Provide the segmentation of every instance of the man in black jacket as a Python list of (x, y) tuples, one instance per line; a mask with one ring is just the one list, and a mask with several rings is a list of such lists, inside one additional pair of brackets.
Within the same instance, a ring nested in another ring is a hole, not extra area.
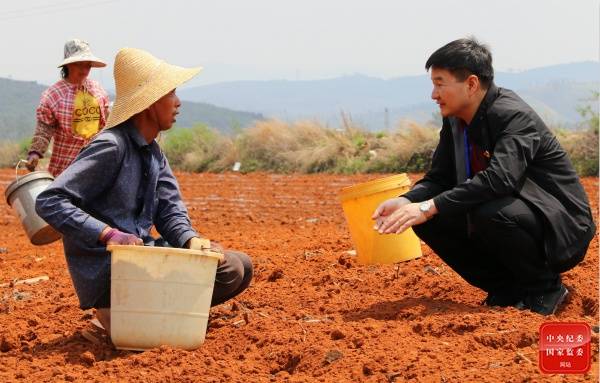
[(452, 42), (434, 52), (426, 63), (433, 85), (432, 98), (438, 103), (443, 119), (440, 140), (433, 156), (431, 169), (406, 195), (385, 201), (374, 211), (375, 229), (382, 233), (400, 233), (410, 227), (453, 269), (469, 283), (486, 291), (488, 295), (484, 303), (491, 306), (513, 306), (528, 309), (544, 315), (553, 314), (569, 293), (562, 283), (559, 274), (572, 268), (582, 260), (596, 230), (586, 194), (564, 150), (537, 114), (515, 92), (494, 86), (491, 52), (474, 39), (461, 39)]

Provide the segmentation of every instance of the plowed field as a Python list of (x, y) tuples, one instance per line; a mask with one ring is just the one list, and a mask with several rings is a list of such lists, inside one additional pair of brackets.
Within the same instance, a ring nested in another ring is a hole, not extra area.
[[(562, 277), (572, 294), (562, 310), (549, 318), (512, 308), (491, 308), (480, 305), (486, 294), (464, 282), (423, 244), (424, 257), (397, 265), (359, 265), (349, 252), (353, 248), (337, 195), (341, 187), (379, 177), (375, 175), (340, 176), (336, 175), (204, 174), (177, 173), (178, 179), (196, 229), (229, 248), (241, 250), (252, 256), (256, 275), (249, 289), (234, 300), (212, 309), (206, 341), (198, 351), (184, 351), (164, 347), (140, 353), (113, 349), (103, 332), (90, 323), (91, 314), (79, 310), (64, 259), (61, 242), (39, 247), (30, 244), (14, 211), (4, 202), (0, 207), (0, 382), (58, 382), (62, 381), (109, 382), (406, 382), (529, 382), (598, 381), (598, 235), (594, 239), (583, 262)], [(584, 321), (595, 327), (592, 332), (593, 365), (588, 375), (543, 375), (538, 368), (539, 326), (546, 321)], [(593, 206), (594, 216), (598, 217), (598, 178), (587, 178), (583, 181)], [(0, 186), (4, 189), (14, 178), (14, 170), (0, 170)], [(14, 284), (14, 281), (41, 276), (49, 277), (34, 284)]]

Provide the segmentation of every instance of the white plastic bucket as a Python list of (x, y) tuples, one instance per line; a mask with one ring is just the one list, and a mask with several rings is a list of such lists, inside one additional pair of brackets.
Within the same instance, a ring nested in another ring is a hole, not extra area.
[(163, 345), (190, 350), (198, 347), (204, 342), (218, 261), (223, 258), (222, 254), (204, 250), (193, 250), (157, 247), (110, 245), (107, 249), (112, 252), (111, 265), (111, 339), (116, 348), (131, 350), (145, 350)]
[(35, 245), (44, 245), (55, 241), (61, 238), (61, 234), (54, 229), (40, 217), (37, 214), (35, 210), (35, 203), (38, 195), (47, 188), (54, 178), (51, 174), (45, 171), (37, 171), (24, 175), (26, 176), (19, 177), (9, 185), (5, 191), (5, 197), (8, 203), (16, 212), (31, 243)]

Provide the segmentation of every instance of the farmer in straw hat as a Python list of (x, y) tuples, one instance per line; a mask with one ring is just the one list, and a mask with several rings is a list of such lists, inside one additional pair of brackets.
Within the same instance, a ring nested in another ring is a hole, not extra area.
[[(206, 243), (192, 227), (175, 178), (164, 155), (155, 140), (159, 133), (172, 127), (181, 104), (174, 89), (195, 76), (202, 68), (184, 68), (168, 64), (140, 49), (124, 48), (119, 51), (115, 59), (114, 72), (116, 87), (116, 99), (106, 127), (78, 156), (75, 160), (37, 199), (36, 212), (62, 234), (67, 263), (82, 309), (97, 308), (97, 317), (108, 331), (110, 323), (110, 256), (106, 249), (108, 244), (169, 246), (194, 249), (205, 249)], [(224, 259), (218, 267), (211, 305), (219, 304), (237, 295), (247, 288), (252, 278), (252, 265), (249, 257), (243, 253), (224, 250), (213, 241), (212, 250), (224, 253)], [(154, 225), (162, 237), (156, 240), (150, 236), (150, 229)]]
[(28, 154), (27, 169), (34, 171), (47, 149), (51, 140), (54, 140), (52, 153), (48, 167), (48, 171), (54, 176), (60, 174), (74, 159), (84, 145), (103, 128), (108, 117), (109, 103), (108, 95), (98, 82), (88, 78), (91, 68), (101, 68), (107, 65), (93, 54), (87, 42), (79, 39), (73, 39), (66, 42), (64, 48), (64, 59), (60, 64), (62, 79), (44, 91), (36, 112), (37, 120), (35, 131)]
[(482, 289), (488, 294), (483, 304), (491, 306), (513, 306), (545, 315), (553, 314), (568, 295), (568, 288), (562, 284), (560, 274), (576, 266), (583, 258), (596, 229), (586, 194), (568, 157), (556, 138), (536, 113), (514, 92), (494, 85), (492, 59), (489, 49), (474, 39), (468, 38), (451, 42), (435, 51), (426, 62), (426, 69), (431, 71), (433, 85), (432, 98), (438, 103), (443, 119), (440, 140), (432, 159), (431, 169), (406, 195), (383, 202), (374, 213), (372, 218), (377, 220), (376, 229), (381, 233), (399, 233), (410, 227), (425, 242), (454, 270), (469, 283)]

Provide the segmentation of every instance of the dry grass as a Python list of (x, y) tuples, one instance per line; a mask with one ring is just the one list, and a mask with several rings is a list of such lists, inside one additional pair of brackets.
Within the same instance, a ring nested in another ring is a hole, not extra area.
[[(342, 114), (342, 127), (337, 129), (330, 128), (317, 121), (299, 121), (292, 123), (276, 120), (261, 121), (249, 128), (241, 131), (234, 137), (225, 136), (203, 125), (199, 125), (189, 129), (179, 128), (165, 134), (160, 141), (172, 167), (180, 170), (196, 172), (219, 172), (231, 169), (235, 162), (241, 162), (241, 172), (263, 171), (286, 173), (294, 172), (305, 173), (327, 172), (334, 173), (375, 173), (423, 172), (429, 169), (433, 152), (439, 140), (439, 128), (402, 120), (391, 132), (370, 132), (354, 124), (346, 115)], [(598, 174), (598, 129), (584, 129), (577, 131), (556, 130), (556, 135), (569, 155), (578, 173), (583, 176)], [(3, 143), (1, 147), (0, 165), (11, 166), (18, 158), (19, 144)]]
[(437, 139), (437, 130), (412, 123), (400, 125), (396, 131), (390, 134), (368, 132), (354, 125), (348, 120), (344, 120), (344, 127), (340, 129), (331, 129), (315, 121), (301, 121), (291, 124), (276, 120), (261, 122), (241, 133), (236, 142), (239, 152), (239, 159), (242, 164), (242, 170), (246, 171), (263, 170), (267, 171), (312, 173), (318, 172), (350, 173), (392, 171), (403, 171), (413, 163), (417, 171), (422, 171), (422, 160), (414, 161), (418, 157), (425, 157), (427, 164)]
[(559, 141), (567, 153), (577, 172), (580, 176), (598, 176), (599, 168), (599, 142), (598, 129), (588, 129), (573, 131), (558, 130), (555, 133)]
[(26, 154), (23, 149), (23, 144), (14, 142), (4, 141), (0, 141), (0, 167), (14, 167), (20, 158), (26, 159)]
[(414, 172), (426, 170), (430, 165), (431, 157), (439, 139), (439, 130), (428, 126), (423, 126), (410, 121), (400, 122), (395, 131), (390, 135), (382, 137), (378, 143), (379, 147), (375, 150), (376, 156), (371, 162), (369, 170), (379, 172), (399, 172), (410, 171)]

